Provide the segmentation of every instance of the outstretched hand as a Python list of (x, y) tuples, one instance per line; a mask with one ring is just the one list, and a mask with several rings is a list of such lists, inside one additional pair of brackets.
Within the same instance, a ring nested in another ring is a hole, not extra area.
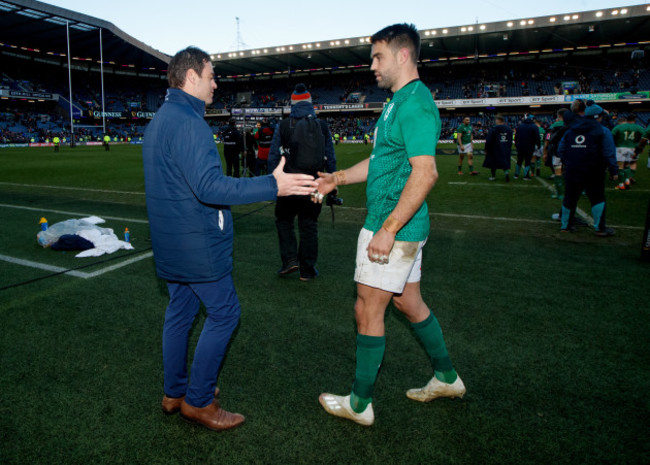
[(276, 180), (278, 187), (278, 196), (301, 195), (309, 195), (316, 190), (317, 186), (318, 186), (312, 175), (302, 174), (285, 173), (284, 168), (286, 161), (285, 157), (282, 157), (278, 165), (272, 174)]
[(335, 181), (335, 177), (333, 173), (328, 173), (318, 172), (319, 178), (316, 179), (317, 186), (317, 190), (312, 193), (312, 201), (315, 203), (322, 203), (325, 196), (332, 191), (335, 190), (337, 185)]

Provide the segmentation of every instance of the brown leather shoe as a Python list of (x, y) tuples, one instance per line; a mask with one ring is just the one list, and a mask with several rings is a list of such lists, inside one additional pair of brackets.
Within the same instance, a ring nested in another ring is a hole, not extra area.
[[(185, 397), (185, 396), (180, 397), (176, 398), (169, 397), (165, 395), (162, 401), (162, 409), (163, 413), (167, 415), (171, 415), (179, 412), (181, 408), (181, 404)], [(220, 390), (218, 387), (215, 390), (214, 395), (215, 399), (219, 394)]]
[(221, 408), (217, 399), (206, 407), (201, 408), (195, 407), (188, 404), (183, 400), (180, 409), (180, 415), (187, 422), (203, 426), (209, 429), (217, 431), (225, 430), (234, 428), (244, 422), (245, 418), (240, 414), (228, 412)]
[(174, 414), (180, 411), (182, 401), (184, 400), (185, 396), (179, 398), (175, 398), (169, 397), (165, 395), (162, 401), (162, 410), (164, 414), (169, 415)]

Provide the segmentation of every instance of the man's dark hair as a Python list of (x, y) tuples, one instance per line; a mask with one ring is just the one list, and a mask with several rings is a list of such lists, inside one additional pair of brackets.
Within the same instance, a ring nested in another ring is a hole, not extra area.
[(580, 99), (577, 99), (571, 103), (571, 111), (576, 114), (583, 113), (584, 113), (586, 109), (586, 105), (584, 101)]
[(499, 114), (495, 116), (495, 121), (498, 123), (503, 124), (505, 121), (505, 117)]
[(636, 121), (636, 114), (634, 113), (629, 113), (626, 118), (626, 122), (627, 121), (632, 123)]
[(565, 113), (570, 110), (566, 109), (568, 108), (560, 108), (556, 113), (558, 117), (562, 117), (564, 120)]
[(403, 23), (389, 26), (379, 31), (372, 36), (371, 37), (371, 43), (374, 44), (377, 42), (385, 41), (389, 45), (397, 49), (405, 47), (409, 49), (411, 52), (413, 62), (417, 64), (420, 52), (420, 35), (415, 25)]
[(210, 56), (205, 52), (195, 47), (188, 47), (175, 54), (168, 66), (167, 75), (169, 86), (173, 88), (180, 88), (184, 85), (187, 71), (192, 69), (200, 76), (201, 76), (205, 63), (210, 63)]

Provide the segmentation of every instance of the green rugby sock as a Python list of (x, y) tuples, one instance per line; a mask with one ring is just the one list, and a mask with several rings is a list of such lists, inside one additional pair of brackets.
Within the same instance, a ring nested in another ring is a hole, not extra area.
[(361, 334), (357, 334), (356, 366), (355, 377), (350, 400), (350, 404), (353, 410), (357, 413), (363, 412), (371, 401), (375, 383), (377, 376), (385, 351), (385, 336), (369, 336)]
[(411, 325), (417, 336), (423, 344), (427, 353), (429, 356), (433, 367), (435, 376), (441, 381), (448, 383), (452, 383), (456, 380), (457, 376), (448, 354), (441, 328), (438, 321), (430, 310), (429, 316), (424, 321), (417, 323)]
[(556, 175), (553, 179), (556, 190), (558, 197), (563, 196), (564, 193), (563, 180), (562, 176), (560, 176)]
[(461, 172), (462, 170), (462, 165), (459, 165), (458, 168), (458, 172)]

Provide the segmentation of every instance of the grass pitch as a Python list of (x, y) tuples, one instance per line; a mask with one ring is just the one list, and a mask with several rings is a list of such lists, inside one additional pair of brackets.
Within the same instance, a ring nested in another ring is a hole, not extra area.
[[(165, 284), (155, 276), (148, 238), (140, 149), (136, 146), (112, 146), (109, 153), (98, 147), (64, 149), (57, 155), (50, 149), (4, 149), (0, 151), (0, 334), (0, 461), (4, 464), (47, 463), (173, 464), (184, 463), (256, 464), (567, 463), (648, 463), (649, 309), (644, 287), (650, 268), (638, 260), (650, 186), (650, 175), (643, 155), (635, 189), (621, 193), (608, 186), (608, 223), (618, 230), (614, 238), (596, 238), (588, 227), (565, 235), (549, 216), (559, 210), (559, 201), (551, 199), (546, 176), (532, 181), (489, 182), (485, 170), (478, 177), (456, 176), (457, 156), (438, 156), (440, 179), (428, 198), (433, 224), (423, 263), (422, 294), (442, 324), (451, 357), (469, 392), (463, 400), (439, 400), (425, 405), (406, 399), (405, 390), (425, 384), (432, 374), (427, 358), (401, 315), (391, 306), (386, 314), (387, 350), (375, 393), (376, 424), (368, 428), (328, 416), (317, 403), (319, 392), (348, 393), (354, 377), (354, 262), (356, 238), (364, 217), (364, 186), (342, 186), (343, 205), (320, 215), (320, 278), (308, 283), (276, 277), (279, 261), (272, 202), (235, 208), (235, 280), (242, 306), (242, 318), (219, 378), (223, 407), (245, 414), (247, 421), (240, 429), (217, 434), (162, 415), (159, 404), (162, 396), (161, 334), (167, 295)], [(41, 248), (35, 241), (41, 215), (51, 223), (93, 214), (104, 218), (119, 235), (128, 226), (136, 250), (87, 260)], [(339, 168), (349, 166), (369, 154), (367, 145), (336, 146)], [(202, 324), (201, 314), (190, 343), (195, 344)], [(77, 269), (78, 277), (60, 271)], [(590, 211), (585, 198), (579, 208)]]

